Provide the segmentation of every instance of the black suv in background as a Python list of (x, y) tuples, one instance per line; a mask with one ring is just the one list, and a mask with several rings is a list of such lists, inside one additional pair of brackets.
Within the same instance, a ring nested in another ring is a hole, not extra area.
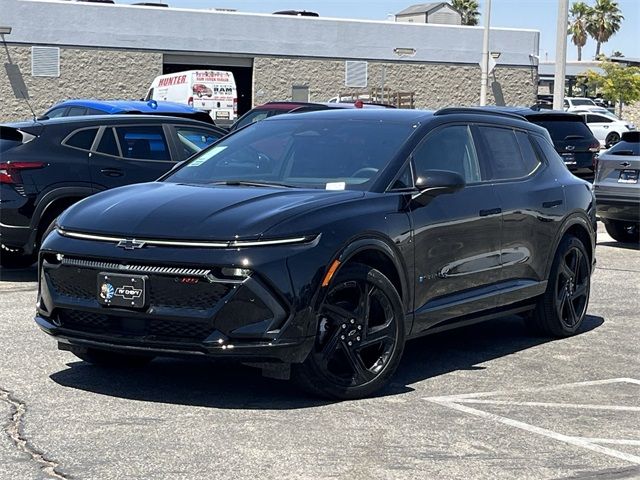
[(160, 116), (105, 115), (101, 116), (67, 117), (31, 122), (9, 124), (0, 126), (0, 196), (1, 200), (0, 225), (0, 263), (6, 267), (28, 266), (35, 261), (38, 247), (44, 233), (57, 216), (66, 208), (85, 197), (100, 191), (129, 184), (154, 180), (172, 168), (176, 162), (184, 160), (224, 136), (226, 132), (212, 125), (188, 119)]
[(338, 109), (275, 116), (234, 132), (157, 181), (102, 192), (65, 211), (40, 248), (40, 284), (36, 321), (40, 328), (57, 339), (61, 348), (94, 365), (143, 365), (157, 356), (207, 356), (252, 363), (269, 375), (284, 378), (289, 374), (308, 391), (338, 399), (367, 396), (385, 385), (400, 362), (406, 339), (509, 314), (523, 314), (532, 327), (550, 336), (565, 337), (577, 333), (586, 314), (595, 249), (595, 199), (589, 184), (569, 172), (552, 147), (547, 131), (517, 116), (475, 109), (451, 108), (434, 112), (388, 109)]
[(584, 117), (576, 114), (561, 111), (545, 110), (538, 110), (526, 107), (488, 107), (494, 109), (519, 115), (531, 122), (541, 126), (549, 132), (555, 149), (561, 157), (569, 170), (576, 174), (592, 174), (595, 168), (595, 160), (600, 148), (600, 144), (585, 122)]

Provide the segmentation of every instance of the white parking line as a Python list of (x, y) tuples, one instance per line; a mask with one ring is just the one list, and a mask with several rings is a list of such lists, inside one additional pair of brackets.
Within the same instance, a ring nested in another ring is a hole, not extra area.
[(640, 440), (622, 439), (611, 439), (601, 438), (579, 437), (573, 437), (578, 438), (586, 441), (590, 443), (599, 443), (621, 445), (640, 446)]
[(543, 402), (528, 402), (482, 399), (477, 398), (498, 395), (516, 394), (531, 392), (551, 391), (566, 388), (571, 388), (623, 383), (630, 383), (640, 385), (640, 380), (628, 378), (608, 379), (573, 383), (511, 391), (502, 391), (471, 393), (456, 395), (424, 398), (424, 400), (449, 408), (497, 422), (559, 441), (636, 464), (640, 466), (640, 456), (630, 454), (600, 445), (601, 444), (640, 446), (640, 440), (596, 438), (570, 436), (506, 417), (471, 407), (465, 404), (483, 404), (544, 407), (559, 408), (574, 408), (596, 410), (604, 410), (626, 412), (635, 412), (640, 411), (640, 407), (634, 407), (607, 405), (574, 404)]
[(538, 402), (506, 401), (500, 400), (489, 400), (465, 398), (466, 399), (455, 399), (456, 403), (505, 405), (522, 406), (535, 406), (540, 407), (563, 408), (594, 409), (595, 410), (623, 411), (640, 412), (640, 407), (625, 406), (603, 405), (581, 404), (558, 403)]
[(578, 382), (542, 387), (535, 387), (523, 389), (519, 389), (515, 391), (500, 390), (484, 392), (470, 393), (438, 397), (431, 397), (425, 398), (426, 400), (439, 399), (447, 401), (456, 401), (460, 399), (471, 398), (499, 395), (511, 395), (515, 393), (524, 393), (546, 391), (550, 391), (567, 388), (574, 388), (590, 386), (604, 385), (618, 383), (630, 383), (640, 385), (640, 380), (629, 378), (616, 378)]

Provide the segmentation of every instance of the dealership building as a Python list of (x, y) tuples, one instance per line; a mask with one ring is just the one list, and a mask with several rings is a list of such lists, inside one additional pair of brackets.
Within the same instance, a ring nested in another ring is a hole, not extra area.
[[(445, 106), (478, 104), (480, 93), (480, 63), (483, 30), (479, 27), (386, 21), (369, 21), (126, 5), (68, 1), (0, 0), (0, 26), (11, 28), (11, 33), (3, 36), (3, 61), (14, 77), (18, 69), (34, 111), (39, 114), (55, 103), (69, 98), (136, 99), (144, 97), (154, 77), (161, 74), (194, 69), (215, 69), (233, 71), (238, 89), (238, 105), (240, 113), (266, 101), (298, 99), (322, 102), (339, 95), (366, 94), (376, 90), (391, 93), (408, 92), (412, 94), (415, 107), (432, 109)], [(490, 49), (495, 66), (489, 76), (488, 103), (527, 105), (535, 102), (538, 82), (538, 55), (539, 31), (497, 28), (491, 30)], [(5, 73), (0, 83), (1, 121), (30, 117), (28, 102), (15, 97), (16, 83)]]

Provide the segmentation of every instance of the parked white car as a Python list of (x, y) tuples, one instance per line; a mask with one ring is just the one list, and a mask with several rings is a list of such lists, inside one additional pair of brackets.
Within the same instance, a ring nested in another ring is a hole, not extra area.
[(572, 112), (579, 110), (587, 110), (591, 111), (596, 110), (602, 110), (604, 107), (599, 106), (592, 100), (588, 98), (584, 97), (565, 97), (563, 105), (565, 111)]
[(623, 133), (628, 131), (632, 131), (636, 129), (635, 125), (626, 121), (620, 119), (611, 113), (580, 112), (576, 112), (584, 118), (587, 125), (603, 147), (609, 148), (617, 143), (620, 139)]

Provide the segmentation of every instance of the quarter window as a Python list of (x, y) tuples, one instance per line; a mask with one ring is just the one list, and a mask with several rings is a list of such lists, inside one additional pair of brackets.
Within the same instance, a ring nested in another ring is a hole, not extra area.
[(468, 126), (464, 125), (453, 125), (441, 129), (429, 134), (413, 153), (413, 157), (416, 170), (417, 183), (427, 170), (446, 170), (458, 173), (465, 179), (466, 183), (473, 183), (481, 180), (479, 165), (472, 135)]
[(117, 127), (116, 130), (122, 151), (122, 156), (126, 158), (149, 160), (170, 160), (170, 156), (163, 130), (161, 126), (147, 126), (143, 127), (131, 126), (125, 126), (121, 127)]
[(522, 178), (530, 174), (536, 168), (539, 163), (532, 149), (526, 134), (521, 133), (522, 137), (517, 137), (515, 132), (511, 129), (495, 127), (479, 127), (479, 130), (484, 139), (487, 151), (489, 155), (488, 162), (491, 167), (491, 179), (498, 180)]
[(66, 141), (66, 145), (77, 148), (85, 150), (90, 150), (96, 135), (98, 128), (91, 128), (78, 131)]

